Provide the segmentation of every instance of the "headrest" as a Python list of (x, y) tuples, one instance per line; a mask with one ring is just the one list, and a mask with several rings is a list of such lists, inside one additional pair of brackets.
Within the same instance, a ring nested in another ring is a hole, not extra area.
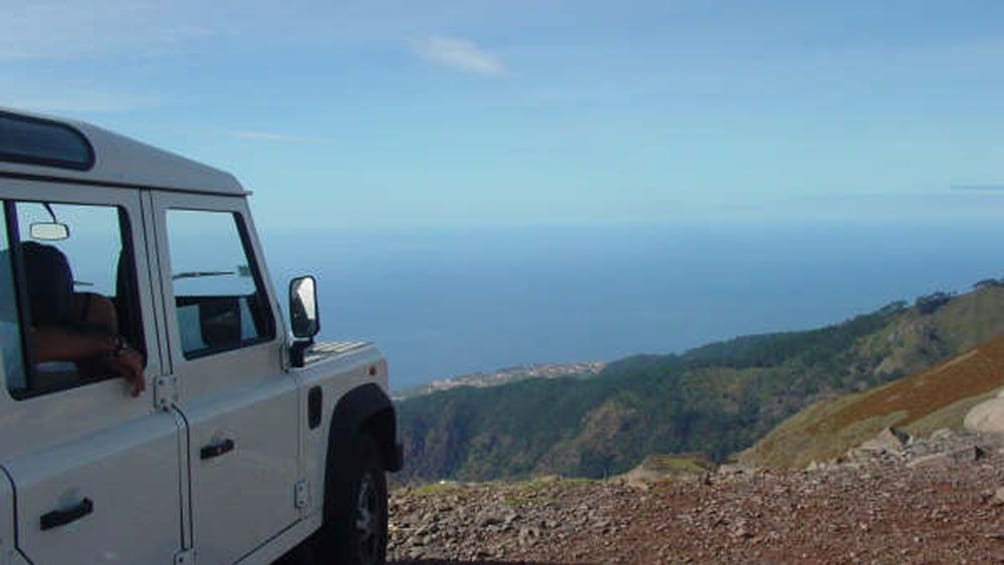
[(73, 318), (73, 278), (69, 263), (65, 255), (55, 247), (34, 242), (23, 242), (21, 246), (25, 267), (30, 310), (33, 325), (62, 325), (71, 323)]

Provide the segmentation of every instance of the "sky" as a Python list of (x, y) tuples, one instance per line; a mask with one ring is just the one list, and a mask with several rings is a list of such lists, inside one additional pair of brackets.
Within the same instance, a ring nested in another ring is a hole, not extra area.
[(254, 195), (256, 222), (266, 228), (390, 227), (549, 224), (913, 221), (994, 221), (1004, 210), (1004, 4), (998, 1), (901, 2), (537, 1), (417, 1), (308, 2), (95, 0), (87, 2), (0, 0), (0, 105), (82, 119), (233, 172)]

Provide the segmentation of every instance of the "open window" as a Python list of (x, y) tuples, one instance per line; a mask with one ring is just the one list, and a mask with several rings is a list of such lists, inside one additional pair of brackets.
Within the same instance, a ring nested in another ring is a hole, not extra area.
[(119, 376), (103, 351), (90, 351), (88, 344), (120, 341), (145, 354), (128, 217), (123, 209), (112, 206), (16, 201), (3, 201), (3, 238), (0, 244), (0, 323), (4, 370), (9, 391), (16, 398), (25, 398)]
[(271, 340), (275, 337), (274, 323), (260, 274), (248, 241), (247, 234), (239, 213), (173, 209), (166, 212), (173, 290), (183, 354), (188, 359), (236, 349)]

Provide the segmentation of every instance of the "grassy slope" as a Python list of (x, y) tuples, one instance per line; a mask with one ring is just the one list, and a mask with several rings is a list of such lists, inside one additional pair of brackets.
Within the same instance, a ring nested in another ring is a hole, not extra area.
[(891, 324), (861, 342), (858, 347), (862, 357), (883, 358), (875, 370), (877, 374), (903, 376), (915, 373), (929, 367), (931, 358), (942, 358), (965, 351), (1004, 331), (1004, 319), (1001, 315), (1001, 304), (1004, 299), (1004, 287), (991, 287), (956, 297), (932, 315), (922, 315), (914, 309), (907, 310)]
[(743, 454), (741, 458), (744, 462), (769, 467), (802, 467), (813, 461), (831, 460), (872, 437), (887, 426), (897, 426), (912, 434), (923, 435), (943, 427), (959, 429), (969, 408), (991, 395), (1004, 384), (1004, 335), (999, 335), (975, 348), (927, 370), (868, 391), (818, 403), (788, 420)]

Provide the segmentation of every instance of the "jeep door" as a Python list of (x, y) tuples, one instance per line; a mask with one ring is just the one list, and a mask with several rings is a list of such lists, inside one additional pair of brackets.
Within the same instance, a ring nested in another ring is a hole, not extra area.
[[(97, 357), (90, 363), (38, 359), (35, 334), (48, 324), (41, 315), (48, 298), (35, 295), (56, 278), (54, 271), (26, 266), (38, 250), (46, 250), (49, 257), (65, 257), (72, 277), (73, 299), (87, 300), (93, 313), (102, 304), (117, 318), (100, 321), (82, 310), (76, 324), (90, 325), (89, 331), (111, 332), (108, 323), (134, 347), (146, 355), (146, 377), (162, 372), (160, 348), (155, 324), (139, 190), (0, 178), (3, 212), (0, 221), (0, 344), (3, 355), (0, 397), (0, 464), (15, 488), (17, 548), (30, 562), (41, 564), (76, 563), (173, 563), (186, 544), (182, 515), (183, 423), (176, 412), (156, 410), (152, 382), (138, 398), (129, 396), (130, 386)], [(69, 226), (67, 237), (57, 241), (33, 240), (31, 224), (52, 224), (57, 221)]]
[(154, 193), (159, 248), (172, 373), (177, 383), (177, 405), (188, 423), (193, 539), (200, 562), (231, 563), (249, 554), (298, 520), (301, 513), (295, 503), (295, 485), (302, 475), (299, 458), (299, 393), (295, 379), (283, 369), (283, 333), (247, 206), (242, 197), (166, 193)]

